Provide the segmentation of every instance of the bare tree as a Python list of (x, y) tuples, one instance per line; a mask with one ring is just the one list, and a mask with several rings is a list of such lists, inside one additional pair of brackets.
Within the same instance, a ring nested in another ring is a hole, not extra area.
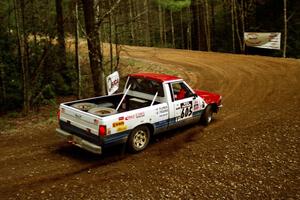
[(164, 34), (163, 19), (163, 14), (161, 5), (160, 0), (159, 0), (158, 5), (159, 22), (160, 38), (160, 45), (163, 46), (164, 44)]
[(174, 11), (170, 10), (170, 18), (171, 28), (172, 42), (172, 47), (175, 48), (176, 43), (175, 45), (175, 40), (174, 25), (173, 16), (173, 12)]
[[(112, 36), (112, 14), (110, 13), (108, 18), (109, 22), (109, 43), (110, 59), (110, 71), (112, 74), (113, 70), (113, 51)], [(109, 0), (109, 7), (111, 6), (110, 3), (111, 4)], [(130, 7), (132, 6), (130, 5), (129, 5)]]
[(239, 17), (237, 7), (238, 9), (237, 2), (236, 0), (233, 0), (234, 17), (235, 25), (235, 29), (237, 38), (239, 43), (240, 49), (241, 51), (242, 49), (242, 40), (240, 35), (239, 22)]
[[(241, 0), (240, 11), (241, 19), (242, 33), (242, 37), (244, 37), (245, 28), (245, 4), (244, 0)], [(244, 38), (242, 40), (241, 48), (241, 52), (244, 53), (245, 53), (245, 45)]]
[(287, 36), (288, 32), (287, 25), (288, 21), (287, 16), (287, 0), (283, 0), (284, 6), (284, 35), (283, 50), (283, 57), (286, 58), (286, 54), (287, 42)]
[(215, 20), (215, 2), (216, 2), (215, 0), (211, 0), (211, 7), (210, 5), (211, 11), (211, 40), (210, 38), (211, 42), (211, 47), (214, 51), (215, 45), (215, 30), (216, 26), (214, 25), (216, 25)]
[(83, 9), (84, 13), (85, 25), (89, 54), (90, 66), (92, 74), (93, 84), (94, 88), (94, 92), (96, 96), (101, 95), (103, 95), (105, 91), (103, 89), (103, 83), (104, 79), (103, 74), (102, 57), (102, 53), (100, 47), (100, 37), (98, 29), (99, 28), (96, 23), (96, 17), (94, 8), (94, 0), (82, 0)]
[(185, 46), (184, 41), (184, 34), (183, 19), (183, 12), (184, 11), (180, 10), (180, 28), (181, 32), (180, 30), (181, 36), (181, 47), (183, 50)]
[(205, 26), (206, 43), (207, 47), (207, 51), (211, 51), (211, 30), (210, 23), (211, 25), (210, 20), (209, 9), (208, 0), (204, 0), (205, 6), (205, 23), (203, 24), (205, 24), (204, 28)]
[(198, 46), (198, 50), (201, 50), (201, 25), (200, 21), (201, 23), (200, 14), (200, 0), (195, 0), (196, 2), (196, 16), (197, 26), (196, 31), (197, 29)]
[[(28, 57), (28, 47), (27, 34), (25, 30), (25, 4), (24, 0), (20, 0), (20, 6), (17, 1), (18, 0), (14, 0), (13, 3), (14, 3), (15, 21), (17, 35), (19, 60), (19, 64), (21, 67), (22, 71), (23, 101), (23, 110), (26, 115), (29, 112), (30, 108), (30, 90), (29, 78)], [(21, 19), (21, 24), (22, 24), (20, 27), (20, 17)], [(21, 28), (22, 26), (22, 31), (21, 33)]]
[[(6, 88), (5, 84), (6, 86), (5, 81), (5, 66), (6, 65), (2, 64), (1, 59), (0, 57), (0, 101), (1, 105), (3, 105), (5, 105), (6, 97)], [(2, 108), (2, 106), (0, 108), (0, 112)]]
[(66, 64), (66, 50), (65, 43), (64, 26), (63, 11), (62, 4), (62, 0), (55, 0), (56, 10), (56, 17), (57, 33), (58, 39), (57, 39), (59, 47), (59, 68), (60, 70), (65, 68)]
[(188, 50), (192, 49), (192, 40), (191, 25), (192, 27), (191, 20), (192, 22), (191, 17), (191, 9), (189, 6), (187, 9), (188, 22), (187, 27), (186, 33), (187, 31), (187, 49), (190, 49)]
[(129, 0), (129, 5), (128, 3), (129, 9), (130, 22), (130, 26), (131, 40), (134, 45), (135, 43), (135, 28), (134, 17), (134, 13), (133, 9), (134, 9), (133, 3), (132, 1), (134, 0)]
[(79, 26), (78, 9), (78, 3), (79, 2), (75, 1), (75, 66), (77, 70), (77, 95), (80, 100), (82, 98), (81, 89), (82, 88), (81, 81), (81, 69), (80, 65), (79, 48)]
[(146, 21), (145, 19), (146, 24), (145, 35), (146, 46), (150, 46), (151, 44), (151, 40), (150, 25), (150, 7), (149, 0), (144, 0), (144, 6), (147, 10), (146, 11), (146, 17), (145, 15)]
[(231, 0), (231, 7), (230, 5), (231, 9), (231, 22), (232, 38), (232, 50), (234, 54), (236, 50), (235, 47), (235, 15), (234, 8), (235, 10), (234, 3), (235, 5), (235, 0)]
[(114, 20), (114, 30), (115, 36), (114, 34), (115, 42), (115, 49), (116, 61), (114, 69), (115, 71), (118, 70), (119, 65), (120, 61), (120, 53), (121, 49), (120, 48), (119, 42), (118, 27), (117, 22), (118, 18), (117, 20), (117, 15), (114, 15), (113, 22)]
[(164, 45), (166, 45), (167, 41), (167, 35), (166, 20), (166, 10), (163, 6), (163, 13), (162, 11), (163, 15), (163, 31)]

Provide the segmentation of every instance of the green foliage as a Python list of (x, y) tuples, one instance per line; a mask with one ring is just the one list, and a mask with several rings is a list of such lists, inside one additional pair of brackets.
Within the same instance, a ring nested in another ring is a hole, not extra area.
[(3, 105), (1, 105), (1, 111), (5, 108), (12, 109), (20, 108), (22, 104), (22, 87), (21, 74), (21, 70), (17, 65), (18, 58), (16, 52), (16, 38), (11, 35), (8, 31), (1, 29), (0, 32), (0, 64), (1, 64), (4, 71), (5, 70), (3, 83), (5, 84), (4, 88), (6, 95), (6, 99), (9, 99), (9, 101), (1, 100), (3, 101)]
[(217, 37), (213, 38), (214, 42), (216, 45), (214, 46), (214, 50), (222, 52), (231, 52), (232, 50), (232, 37), (231, 22), (230, 9), (228, 5), (228, 7), (216, 6), (215, 9), (215, 31), (214, 29), (215, 35)]
[[(59, 70), (57, 67), (58, 60), (57, 59), (57, 50), (56, 45), (49, 44), (46, 40), (40, 39), (42, 40), (29, 42), (30, 54), (29, 59), (30, 73), (31, 81), (30, 79), (31, 91), (31, 105), (35, 107), (45, 104), (50, 104), (57, 95), (69, 95), (74, 93), (75, 89), (76, 72), (74, 68), (73, 54), (67, 54), (67, 64), (63, 70)], [(1, 110), (8, 110), (21, 108), (23, 103), (22, 84), (23, 86), (22, 77), (22, 71), (17, 61), (18, 61), (17, 41), (15, 36), (4, 31), (0, 31), (1, 38), (6, 38), (0, 40), (0, 60), (4, 70), (5, 75), (4, 78), (6, 98), (4, 99), (4, 103), (1, 107)], [(43, 58), (44, 53), (46, 56)]]
[(59, 56), (57, 56), (59, 51), (57, 46), (55, 45), (49, 53), (49, 54), (46, 58), (44, 63), (44, 67), (42, 76), (44, 80), (43, 81), (43, 85), (51, 84), (54, 88), (55, 94), (62, 95), (69, 95), (74, 93), (75, 89), (76, 76), (76, 72), (74, 66), (74, 57), (71, 53), (67, 54), (67, 60), (66, 65), (63, 69), (59, 69), (58, 67), (59, 63)]
[[(31, 105), (36, 106), (47, 103), (52, 103), (56, 95), (73, 95), (76, 88), (76, 70), (74, 66), (74, 57), (73, 53), (67, 53), (66, 65), (61, 68), (60, 55), (56, 39), (57, 33), (55, 1), (41, 1), (35, 0), (25, 1), (24, 16), (24, 25), (21, 16), (20, 1), (16, 0), (20, 33), (28, 36), (28, 58)], [(112, 16), (116, 19), (118, 31), (118, 40), (120, 44), (143, 45), (147, 44), (144, 28), (149, 25), (151, 45), (165, 47), (172, 47), (171, 34), (170, 12), (165, 10), (173, 11), (174, 30), (176, 47), (188, 47), (188, 41), (191, 41), (192, 45), (200, 41), (200, 46), (205, 43), (204, 22), (205, 16), (204, 1), (180, 0), (160, 0), (150, 1), (148, 6), (149, 22), (145, 23), (146, 19), (144, 1), (133, 0), (130, 8), (127, 1), (122, 1), (119, 8), (115, 9)], [(0, 1), (0, 70), (3, 74), (0, 78), (0, 101), (1, 105), (0, 110), (6, 109), (18, 109), (22, 107), (23, 101), (23, 84), (18, 45), (14, 4), (13, 0)], [(252, 8), (247, 8), (245, 26), (246, 31), (283, 32), (283, 1), (262, 0), (264, 1), (253, 1)], [(217, 0), (208, 0), (213, 47), (214, 51), (232, 52), (231, 11), (231, 1)], [(299, 26), (300, 14), (300, 1), (288, 1), (288, 33), (287, 56), (299, 58), (300, 54)], [(62, 0), (65, 32), (72, 35), (74, 31), (73, 17), (74, 0)], [(255, 48), (250, 50), (255, 54), (274, 56), (281, 56), (282, 52)], [(106, 18), (103, 22), (101, 29), (101, 37), (104, 41), (108, 41), (108, 33), (110, 28)], [(237, 34), (242, 36), (241, 19), (238, 18), (239, 33), (234, 33), (237, 52), (239, 49)], [(140, 69), (137, 61), (128, 59), (128, 66)], [(82, 6), (79, 10), (80, 28), (84, 29)], [(88, 82), (91, 77), (82, 76), (83, 88)], [(110, 74), (110, 66), (108, 62), (105, 66), (105, 73)], [(196, 26), (201, 30), (199, 36), (193, 32)], [(122, 11), (131, 9), (131, 15)], [(100, 2), (104, 5), (108, 5), (108, 0)], [(100, 12), (105, 12), (109, 9), (104, 7)], [(237, 5), (241, 6), (241, 1), (237, 0)], [(159, 12), (157, 4), (163, 8)], [(251, 1), (244, 1), (248, 6)], [(165, 35), (163, 43), (161, 35)], [(161, 15), (161, 25), (159, 20)], [(113, 39), (115, 34), (113, 29)], [(186, 39), (191, 35), (191, 39)], [(195, 3), (198, 6), (196, 10)], [(240, 8), (236, 11), (239, 13)]]

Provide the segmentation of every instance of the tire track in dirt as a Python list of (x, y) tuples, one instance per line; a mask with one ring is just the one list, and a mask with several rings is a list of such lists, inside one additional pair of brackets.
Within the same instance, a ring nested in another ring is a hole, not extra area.
[(30, 128), (26, 128), (27, 134), (17, 134), (18, 138), (1, 136), (0, 145), (4, 147), (1, 152), (0, 166), (2, 170), (0, 181), (7, 183), (0, 186), (0, 195), (6, 199), (12, 198), (59, 199), (80, 199), (84, 198), (97, 199), (101, 198), (106, 199), (133, 199), (200, 198), (219, 199), (223, 198), (250, 199), (270, 198), (279, 199), (298, 198), (300, 193), (296, 191), (299, 180), (299, 134), (300, 121), (299, 116), (300, 88), (300, 62), (290, 59), (285, 59), (188, 51), (179, 50), (123, 46), (122, 55), (130, 58), (158, 64), (169, 71), (177, 70), (178, 74), (194, 87), (224, 94), (224, 108), (217, 116), (213, 124), (207, 128), (198, 125), (174, 130), (156, 137), (148, 149), (136, 155), (126, 154), (120, 157), (120, 147), (110, 150), (108, 154), (98, 157), (59, 141), (54, 134), (54, 125), (50, 126), (45, 130), (41, 129), (32, 133)]

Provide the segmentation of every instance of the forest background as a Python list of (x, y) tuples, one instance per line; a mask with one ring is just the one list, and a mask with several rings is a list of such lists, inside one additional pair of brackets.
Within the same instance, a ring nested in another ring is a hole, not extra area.
[[(1, 0), (0, 8), (0, 115), (12, 110), (16, 111), (22, 110), (25, 115), (30, 111), (38, 109), (41, 105), (55, 103), (56, 96), (75, 95), (79, 98), (87, 95), (82, 88), (86, 78), (91, 79), (93, 84), (93, 95), (105, 95), (105, 76), (120, 68), (120, 55), (123, 45), (175, 48), (180, 49), (233, 53), (240, 54), (254, 54), (267, 56), (288, 57), (300, 58), (300, 2), (295, 0), (79, 0), (42, 0)], [(282, 50), (259, 49), (247, 47), (244, 42), (243, 36), (244, 32), (281, 32)], [(88, 50), (88, 61), (87, 66), (91, 72), (91, 77), (82, 77), (82, 57), (79, 46), (83, 39), (87, 42)]]

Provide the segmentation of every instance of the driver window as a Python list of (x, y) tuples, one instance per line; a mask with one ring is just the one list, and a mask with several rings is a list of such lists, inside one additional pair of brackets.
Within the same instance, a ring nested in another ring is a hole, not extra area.
[(183, 82), (178, 82), (180, 83), (173, 83), (172, 86), (173, 92), (173, 96), (175, 101), (178, 100), (179, 100), (190, 97), (192, 96), (192, 92), (190, 90)]

